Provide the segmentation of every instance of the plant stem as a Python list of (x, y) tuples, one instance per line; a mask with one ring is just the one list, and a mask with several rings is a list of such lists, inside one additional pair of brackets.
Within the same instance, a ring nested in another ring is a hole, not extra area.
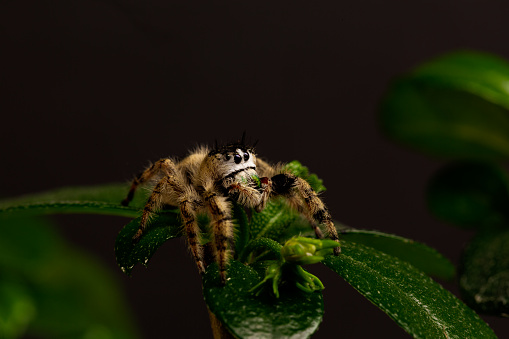
[(210, 321), (214, 339), (235, 339), (235, 338), (217, 318), (212, 312), (208, 309)]

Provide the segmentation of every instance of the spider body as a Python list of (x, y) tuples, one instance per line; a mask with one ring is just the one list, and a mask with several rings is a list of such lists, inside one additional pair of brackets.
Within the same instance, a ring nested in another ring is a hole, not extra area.
[[(188, 243), (200, 273), (204, 273), (206, 266), (200, 232), (196, 215), (203, 212), (209, 213), (211, 221), (210, 228), (214, 258), (218, 265), (222, 282), (226, 283), (226, 271), (228, 260), (231, 255), (230, 245), (233, 241), (234, 227), (232, 220), (232, 201), (249, 208), (253, 208), (258, 212), (264, 208), (268, 200), (275, 196), (284, 196), (290, 205), (307, 217), (319, 238), (323, 237), (317, 224), (325, 224), (329, 237), (338, 242), (338, 236), (329, 212), (317, 194), (304, 179), (271, 166), (257, 157), (252, 147), (246, 146), (243, 141), (211, 149), (202, 146), (179, 162), (166, 158), (160, 159), (134, 179), (127, 197), (121, 203), (127, 206), (132, 199), (138, 186), (148, 182), (156, 182), (143, 211), (139, 229), (132, 241), (138, 241), (149, 221), (150, 216), (164, 205), (171, 205), (179, 207)], [(334, 253), (339, 254), (339, 246)]]

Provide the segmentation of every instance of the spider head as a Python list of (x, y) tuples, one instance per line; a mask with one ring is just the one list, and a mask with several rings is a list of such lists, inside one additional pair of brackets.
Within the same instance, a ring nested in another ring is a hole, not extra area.
[(238, 174), (241, 174), (248, 170), (254, 171), (256, 168), (255, 161), (256, 157), (253, 148), (240, 143), (232, 143), (213, 150), (208, 154), (212, 161), (219, 177), (224, 178)]

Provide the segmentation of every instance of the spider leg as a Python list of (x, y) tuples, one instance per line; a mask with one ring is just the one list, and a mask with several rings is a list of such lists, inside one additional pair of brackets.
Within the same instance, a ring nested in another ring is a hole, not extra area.
[(256, 212), (261, 212), (265, 207), (267, 202), (270, 198), (272, 194), (272, 182), (270, 178), (264, 177), (262, 178), (260, 178), (260, 179), (262, 190), (259, 203), (255, 208)]
[(184, 221), (184, 227), (187, 237), (189, 247), (192, 253), (200, 273), (201, 274), (205, 273), (204, 253), (203, 248), (200, 241), (201, 239), (199, 226), (196, 219), (196, 205), (193, 201), (185, 200), (181, 202), (180, 209), (182, 217)]
[(151, 216), (159, 209), (165, 197), (172, 193), (176, 196), (180, 209), (180, 212), (184, 223), (184, 227), (187, 237), (189, 246), (194, 257), (200, 273), (204, 273), (205, 269), (203, 249), (200, 242), (200, 230), (196, 218), (197, 209), (201, 207), (201, 199), (195, 191), (190, 189), (186, 189), (182, 178), (179, 176), (175, 166), (169, 159), (163, 159), (160, 167), (165, 169), (166, 174), (158, 183), (154, 188), (145, 206), (141, 217), (140, 226), (137, 232), (133, 238), (134, 242), (138, 242), (146, 228)]
[(220, 277), (223, 284), (226, 284), (226, 269), (230, 253), (229, 248), (229, 244), (233, 239), (233, 224), (231, 214), (231, 208), (230, 204), (227, 200), (227, 198), (220, 195), (213, 190), (207, 190), (203, 193), (204, 199), (207, 203), (209, 211), (212, 216), (213, 247), (215, 254), (215, 258), (219, 268)]
[(278, 164), (275, 166), (273, 166), (258, 157), (256, 160), (257, 172), (259, 172), (262, 191), (260, 199), (259, 205), (255, 206), (255, 210), (260, 213), (265, 207), (267, 202), (270, 198), (272, 194), (272, 182), (270, 178), (281, 171), (282, 164)]
[[(297, 207), (297, 210), (303, 212), (309, 220), (314, 220), (320, 224), (325, 224), (329, 239), (339, 242), (337, 231), (332, 220), (332, 218), (327, 208), (318, 195), (304, 179), (288, 173), (283, 173), (274, 176), (270, 179), (273, 195), (282, 195), (288, 198), (291, 205), (296, 206), (302, 205), (306, 207), (301, 209), (302, 208)], [(337, 255), (341, 252), (340, 247), (336, 247), (333, 254)], [(314, 230), (318, 237), (319, 228), (315, 225)], [(298, 199), (302, 201), (298, 203)]]
[(131, 189), (128, 196), (124, 201), (128, 201), (129, 197), (133, 195), (136, 188), (139, 184), (147, 180), (154, 175), (156, 169), (164, 168), (166, 173), (164, 177), (160, 180), (154, 188), (144, 208), (140, 223), (140, 226), (137, 232), (133, 238), (134, 241), (138, 241), (146, 227), (150, 218), (157, 209), (160, 208), (164, 194), (168, 191), (169, 187), (173, 186), (176, 190), (177, 194), (183, 192), (183, 189), (176, 176), (176, 168), (173, 162), (169, 159), (161, 159), (150, 168), (143, 172), (140, 178), (143, 179), (133, 181)]
[(138, 186), (146, 182), (162, 171), (166, 171), (167, 173), (169, 167), (174, 164), (169, 159), (165, 158), (166, 159), (161, 159), (156, 162), (151, 166), (142, 172), (133, 179), (130, 189), (127, 196), (121, 203), (123, 206), (127, 206), (132, 201), (135, 192)]
[(294, 196), (287, 197), (288, 203), (299, 213), (305, 216), (314, 232), (316, 237), (319, 239), (323, 239), (324, 237), (322, 232), (317, 223), (310, 215), (307, 211), (307, 206), (299, 196), (293, 195)]
[(241, 183), (236, 182), (227, 187), (228, 196), (235, 197), (234, 200), (240, 204), (247, 207), (254, 207), (259, 205), (260, 203), (261, 196), (260, 192), (256, 189), (248, 185)]
[(282, 167), (282, 163), (275, 166), (271, 166), (270, 164), (263, 160), (259, 158), (256, 158), (256, 169), (260, 176), (263, 177), (271, 177), (278, 173), (279, 169)]

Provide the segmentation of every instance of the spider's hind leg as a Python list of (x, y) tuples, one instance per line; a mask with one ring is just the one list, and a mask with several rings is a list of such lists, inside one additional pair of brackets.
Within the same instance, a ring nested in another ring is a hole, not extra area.
[[(196, 217), (198, 209), (202, 208), (202, 203), (201, 199), (195, 190), (186, 186), (182, 173), (178, 170), (173, 162), (169, 159), (164, 159), (158, 162), (161, 164), (157, 166), (166, 173), (154, 188), (145, 206), (141, 217), (140, 226), (137, 232), (133, 238), (133, 242), (138, 242), (146, 228), (150, 218), (168, 198), (172, 202), (179, 206), (182, 219), (184, 223), (184, 230), (187, 236), (188, 244), (198, 267), (199, 273), (204, 273), (205, 267), (203, 248), (201, 243), (199, 226)], [(144, 172), (149, 176), (150, 169)]]
[[(330, 213), (325, 205), (318, 195), (305, 180), (292, 174), (286, 173), (274, 175), (270, 180), (273, 194), (278, 195), (282, 195), (288, 198), (290, 202), (298, 211), (302, 213), (311, 221), (315, 221), (320, 224), (325, 224), (329, 238), (339, 243), (339, 238)], [(318, 238), (321, 238), (321, 232), (316, 223), (310, 222)], [(334, 254), (338, 255), (341, 250), (339, 246), (334, 249)]]
[(133, 182), (127, 198), (121, 203), (126, 205), (130, 202), (138, 185), (139, 185), (153, 177), (157, 173), (164, 170), (165, 175), (157, 184), (153, 189), (151, 194), (145, 206), (141, 217), (140, 226), (137, 232), (133, 238), (134, 243), (138, 241), (143, 233), (151, 216), (152, 216), (155, 211), (159, 209), (163, 202), (163, 198), (170, 188), (176, 189), (183, 191), (177, 177), (177, 171), (174, 163), (169, 159), (161, 159), (145, 171), (137, 178)]
[(163, 158), (154, 163), (154, 164), (142, 172), (137, 175), (133, 180), (129, 191), (127, 197), (120, 203), (124, 206), (128, 206), (132, 200), (135, 192), (138, 186), (146, 182), (162, 171), (166, 170), (167, 171), (170, 166), (174, 166), (172, 162), (168, 158)]

